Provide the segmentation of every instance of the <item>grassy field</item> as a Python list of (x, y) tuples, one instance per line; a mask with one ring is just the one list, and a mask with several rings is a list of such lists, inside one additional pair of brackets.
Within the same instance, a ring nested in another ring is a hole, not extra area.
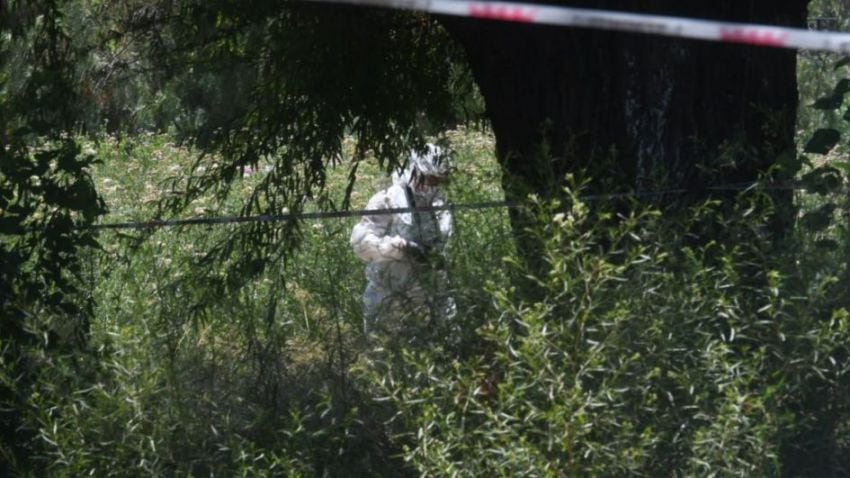
[[(673, 216), (637, 206), (632, 216), (615, 216), (602, 201), (590, 208), (570, 189), (561, 204), (537, 204), (543, 270), (525, 270), (517, 257), (506, 210), (457, 211), (448, 256), (450, 284), (459, 312), (452, 324), (414, 342), (369, 341), (363, 332), (361, 306), (364, 264), (354, 257), (347, 240), (356, 219), (308, 220), (295, 230), (278, 225), (279, 243), (261, 251), (277, 259), (242, 283), (227, 282), (244, 249), (211, 261), (205, 256), (248, 225), (193, 226), (100, 232), (101, 251), (91, 253), (86, 282), (97, 309), (91, 328), (92, 357), (68, 356), (53, 363), (34, 398), (46, 466), (54, 476), (529, 476), (658, 475), (675, 468), (685, 475), (769, 476), (796, 465), (788, 446), (811, 447), (830, 469), (850, 469), (846, 459), (850, 404), (837, 398), (850, 393), (850, 365), (845, 360), (849, 338), (846, 200), (840, 193), (799, 195), (800, 225), (768, 255), (764, 255), (766, 195), (745, 192), (731, 210), (710, 202)], [(161, 200), (175, 194), (173, 177), (183, 181), (216, 164), (214, 156), (196, 164), (197, 155), (163, 135), (144, 135), (122, 140), (106, 137), (86, 145), (101, 160), (92, 174), (110, 210), (103, 222), (150, 219)], [(455, 155), (455, 173), (447, 194), (455, 204), (503, 199), (491, 134), (460, 129), (446, 134)], [(203, 195), (184, 207), (181, 218), (239, 214), (245, 200), (268, 172), (261, 163), (256, 171), (244, 171), (225, 196)], [(374, 164), (365, 163), (351, 197), (353, 210), (389, 181)], [(346, 157), (329, 172), (326, 198), (340, 204), (347, 182)], [(288, 234), (300, 234), (299, 247), (281, 256)], [(530, 299), (517, 289), (520, 282), (535, 284), (538, 297)], [(703, 229), (726, 238), (705, 242), (693, 234)], [(809, 442), (809, 433), (829, 439)]]
[[(344, 477), (344, 470), (375, 470), (400, 466), (387, 438), (373, 437), (369, 426), (380, 430), (387, 410), (356, 394), (368, 393), (352, 375), (367, 349), (362, 330), (360, 298), (365, 285), (364, 264), (354, 257), (347, 240), (356, 219), (307, 220), (303, 225), (301, 247), (251, 283), (243, 284), (237, 294), (223, 295), (206, 280), (225, 273), (226, 264), (199, 264), (204, 253), (240, 225), (161, 228), (147, 236), (134, 230), (101, 232), (103, 252), (93, 256), (91, 285), (97, 306), (91, 342), (110, 354), (99, 385), (80, 396), (83, 407), (72, 406), (61, 414), (60, 426), (49, 439), (72, 455), (80, 441), (97, 444), (101, 457), (67, 457), (67, 461), (105, 474), (133, 454), (141, 473), (187, 473), (205, 476), (218, 470), (259, 469), (288, 474), (307, 463), (327, 462), (326, 472)], [(156, 213), (156, 203), (171, 192), (170, 178), (193, 174), (194, 153), (173, 143), (166, 135), (144, 135), (126, 141), (108, 137), (88, 145), (103, 161), (92, 173), (109, 209), (103, 223), (149, 219)], [(505, 281), (503, 258), (512, 248), (506, 210), (458, 212), (448, 254), (460, 309), (480, 307), (487, 302), (484, 281)], [(447, 193), (455, 204), (501, 199), (498, 169), (494, 159), (492, 135), (473, 131), (456, 131), (446, 134), (455, 154), (456, 173)], [(263, 168), (245, 172), (225, 200), (202, 196), (186, 207), (184, 217), (203, 217), (239, 213), (242, 202), (265, 173)], [(390, 181), (369, 162), (362, 167), (352, 197), (352, 208), (362, 208), (371, 195)], [(344, 163), (329, 172), (328, 195), (338, 201), (344, 193), (348, 172)], [(377, 456), (387, 463), (351, 463)], [(278, 445), (280, 456), (269, 453), (270, 443)], [(328, 457), (306, 456), (322, 448)], [(325, 435), (332, 441), (316, 447)], [(356, 451), (359, 446), (379, 449)], [(203, 267), (207, 276), (194, 272)], [(305, 468), (309, 476), (319, 471)]]

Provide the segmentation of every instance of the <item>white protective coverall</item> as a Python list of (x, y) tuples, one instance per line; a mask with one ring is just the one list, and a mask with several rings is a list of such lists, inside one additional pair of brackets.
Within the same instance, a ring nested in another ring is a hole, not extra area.
[[(442, 257), (443, 250), (452, 231), (452, 216), (448, 210), (428, 212), (402, 213), (364, 216), (353, 229), (350, 241), (356, 255), (368, 263), (366, 267), (367, 286), (363, 297), (366, 332), (375, 326), (386, 329), (399, 328), (405, 318), (411, 318), (418, 322), (451, 317), (455, 311), (454, 300), (447, 295), (448, 281)], [(412, 151), (408, 166), (403, 172), (393, 174), (391, 187), (376, 193), (368, 203), (366, 210), (437, 206), (445, 204), (442, 192), (438, 186), (417, 185), (416, 177), (428, 176), (445, 177), (448, 171), (447, 161), (442, 159), (443, 150), (431, 144), (423, 155)]]

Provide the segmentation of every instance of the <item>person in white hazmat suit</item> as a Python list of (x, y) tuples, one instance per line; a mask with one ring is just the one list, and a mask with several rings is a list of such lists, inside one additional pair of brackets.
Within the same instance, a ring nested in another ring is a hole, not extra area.
[[(375, 330), (398, 331), (405, 328), (405, 324), (422, 325), (449, 318), (455, 314), (455, 302), (448, 295), (448, 279), (442, 254), (452, 231), (452, 216), (448, 210), (440, 210), (363, 216), (352, 232), (350, 242), (356, 255), (367, 263), (366, 272), (368, 284), (364, 293), (364, 327), (367, 334)], [(375, 194), (368, 203), (366, 210), (374, 210), (442, 206), (444, 202), (442, 187), (448, 179), (449, 169), (448, 160), (442, 148), (428, 144), (424, 152), (411, 152), (406, 170), (392, 174), (392, 186)]]

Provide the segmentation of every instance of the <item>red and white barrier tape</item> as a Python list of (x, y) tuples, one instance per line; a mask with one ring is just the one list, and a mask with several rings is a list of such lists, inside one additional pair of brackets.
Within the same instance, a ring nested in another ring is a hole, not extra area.
[(538, 4), (485, 1), (447, 0), (307, 0), (321, 2), (355, 4), (397, 9), (422, 11), (437, 14), (516, 22), (579, 27), (723, 42), (793, 49), (801, 49), (850, 53), (850, 34), (837, 32), (817, 31), (795, 28), (685, 18), (657, 15), (632, 13)]

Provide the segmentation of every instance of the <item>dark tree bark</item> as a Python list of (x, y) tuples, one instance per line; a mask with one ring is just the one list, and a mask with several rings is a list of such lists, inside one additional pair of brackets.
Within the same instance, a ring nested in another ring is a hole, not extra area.
[[(531, 191), (546, 194), (554, 192), (567, 172), (585, 170), (596, 180), (590, 187), (597, 192), (683, 187), (697, 189), (717, 184), (752, 181), (774, 164), (779, 154), (793, 147), (797, 98), (795, 51), (589, 30), (443, 18), (447, 30), (464, 46), (474, 75), (484, 97), (496, 138), (497, 156), (506, 174), (506, 196), (516, 200)], [(603, 2), (570, 2), (570, 5), (790, 26), (804, 26), (807, 0), (700, 0), (695, 2), (611, 0)]]
[[(519, 201), (529, 192), (556, 195), (566, 173), (584, 170), (592, 177), (591, 193), (686, 188), (697, 192), (694, 196), (676, 196), (683, 206), (690, 200), (706, 198), (705, 188), (715, 185), (755, 181), (775, 164), (783, 152), (793, 151), (797, 104), (796, 51), (587, 30), (446, 18), (441, 19), (446, 28), (465, 48), (472, 70), (484, 98), (496, 139), (497, 157), (503, 167), (506, 198)], [(570, 5), (743, 22), (804, 27), (808, 0), (698, 0), (686, 2), (671, 0), (570, 1)], [(792, 476), (830, 465), (823, 450), (806, 442), (808, 435), (783, 442), (783, 475)], [(793, 218), (791, 193), (775, 192), (774, 203), (778, 208), (771, 228), (777, 236)], [(532, 270), (537, 266), (534, 242), (523, 238), (521, 251)], [(527, 219), (514, 212), (514, 232), (521, 237)], [(715, 192), (716, 197), (734, 197), (729, 193)]]

